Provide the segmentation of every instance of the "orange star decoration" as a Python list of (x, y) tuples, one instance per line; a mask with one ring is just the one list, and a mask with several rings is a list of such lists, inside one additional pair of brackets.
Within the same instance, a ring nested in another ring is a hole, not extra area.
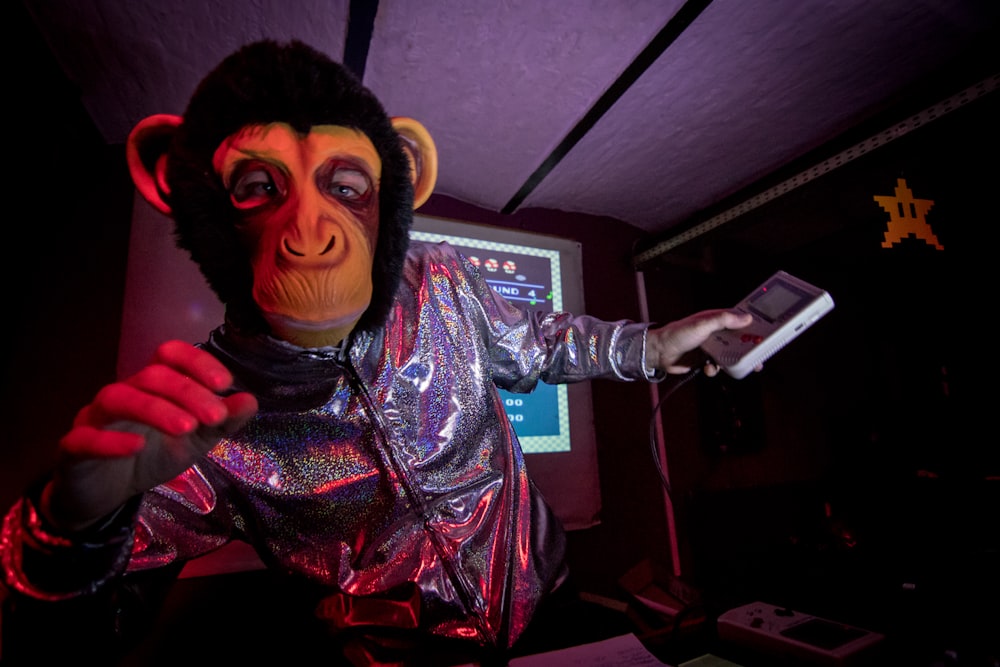
[(882, 244), (882, 248), (888, 248), (911, 235), (926, 242), (939, 250), (944, 249), (937, 239), (926, 220), (926, 215), (934, 204), (934, 200), (918, 199), (914, 198), (904, 179), (898, 179), (894, 197), (886, 196), (875, 196), (874, 200), (889, 214), (889, 220)]

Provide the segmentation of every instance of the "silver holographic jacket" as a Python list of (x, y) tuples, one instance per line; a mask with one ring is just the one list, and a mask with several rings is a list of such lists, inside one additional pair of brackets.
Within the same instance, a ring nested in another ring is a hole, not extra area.
[[(240, 433), (219, 443), (206, 458), (174, 480), (143, 494), (137, 514), (128, 513), (123, 528), (98, 544), (48, 534), (28, 495), (8, 512), (0, 539), (0, 556), (8, 587), (40, 599), (58, 599), (95, 591), (128, 571), (147, 570), (200, 556), (236, 538), (252, 544), (267, 567), (304, 576), (329, 589), (325, 616), (335, 624), (388, 623), (500, 647), (512, 645), (527, 625), (541, 599), (566, 577), (563, 530), (529, 478), (523, 454), (495, 387), (529, 393), (538, 382), (563, 383), (595, 379), (644, 380), (645, 323), (605, 321), (562, 313), (528, 315), (493, 292), (470, 262), (447, 244), (413, 243), (390, 319), (378, 334), (357, 334), (342, 348), (303, 349), (265, 336), (246, 338), (224, 324), (202, 345), (225, 363), (236, 377), (236, 388), (256, 394), (261, 411)], [(90, 555), (82, 560), (66, 555), (83, 549)]]

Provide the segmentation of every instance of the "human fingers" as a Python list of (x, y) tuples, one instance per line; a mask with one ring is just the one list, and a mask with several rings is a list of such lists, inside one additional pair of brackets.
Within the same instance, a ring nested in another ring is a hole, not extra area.
[(145, 443), (145, 438), (139, 433), (116, 431), (101, 429), (92, 426), (84, 425), (72, 428), (60, 441), (60, 450), (67, 455), (76, 459), (116, 458), (129, 456), (133, 455), (142, 449)]
[(217, 425), (227, 417), (227, 408), (221, 397), (191, 378), (165, 366), (153, 365), (146, 368), (125, 381), (110, 384), (100, 390), (92, 403), (78, 413), (74, 426), (88, 426), (102, 428), (119, 421), (135, 422), (174, 436), (191, 432), (201, 424)]
[(172, 340), (161, 344), (156, 349), (151, 365), (160, 364), (173, 368), (182, 374), (196, 380), (214, 392), (221, 392), (229, 389), (233, 381), (231, 373), (220, 361), (208, 352), (184, 341)]
[(228, 433), (233, 432), (241, 427), (255, 415), (258, 409), (258, 401), (253, 395), (247, 392), (239, 392), (234, 394), (227, 396), (222, 399), (227, 409), (227, 417), (223, 425), (223, 430)]
[(737, 329), (744, 328), (752, 323), (753, 319), (751, 313), (729, 310), (725, 310), (720, 313), (719, 322), (719, 328), (732, 329)]
[(680, 356), (689, 351), (696, 349), (718, 330), (742, 328), (752, 322), (752, 315), (721, 309), (701, 311), (667, 324), (653, 333), (660, 351), (670, 363), (675, 363)]
[(752, 315), (748, 313), (729, 309), (712, 309), (698, 312), (677, 322), (680, 329), (688, 329), (700, 336), (703, 335), (707, 336), (712, 332), (725, 329), (741, 329), (752, 323)]
[[(211, 426), (219, 424), (228, 415), (221, 393), (231, 387), (231, 379), (225, 370), (226, 377), (219, 376), (214, 369), (197, 368), (193, 370), (189, 367), (180, 369), (163, 364), (155, 363), (148, 366), (124, 382), (141, 392), (164, 399), (193, 416), (197, 423)], [(193, 429), (197, 424), (188, 424), (185, 430)]]

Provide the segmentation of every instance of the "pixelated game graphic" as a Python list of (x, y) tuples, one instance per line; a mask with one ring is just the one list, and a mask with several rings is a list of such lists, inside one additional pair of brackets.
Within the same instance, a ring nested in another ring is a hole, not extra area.
[(874, 196), (873, 199), (888, 213), (890, 217), (881, 247), (888, 248), (911, 236), (923, 241), (939, 250), (944, 249), (936, 237), (926, 219), (927, 214), (934, 204), (934, 200), (915, 199), (912, 192), (907, 185), (905, 179), (898, 179), (894, 196)]

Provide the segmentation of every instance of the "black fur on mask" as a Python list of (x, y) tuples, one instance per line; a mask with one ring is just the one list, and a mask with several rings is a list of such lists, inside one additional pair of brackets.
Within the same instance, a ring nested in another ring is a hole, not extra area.
[(268, 332), (268, 327), (252, 297), (252, 270), (249, 256), (235, 228), (239, 217), (219, 176), (213, 171), (212, 156), (223, 140), (247, 125), (283, 122), (305, 135), (314, 125), (339, 125), (359, 130), (370, 138), (382, 161), (379, 201), (379, 230), (374, 258), (372, 302), (355, 328), (372, 331), (384, 324), (400, 279), (412, 224), (413, 196), (409, 160), (381, 103), (344, 67), (297, 40), (282, 44), (266, 40), (249, 44), (227, 57), (199, 84), (174, 135), (168, 154), (167, 180), (177, 245), (189, 252), (209, 284), (226, 307), (227, 319), (246, 333)]

